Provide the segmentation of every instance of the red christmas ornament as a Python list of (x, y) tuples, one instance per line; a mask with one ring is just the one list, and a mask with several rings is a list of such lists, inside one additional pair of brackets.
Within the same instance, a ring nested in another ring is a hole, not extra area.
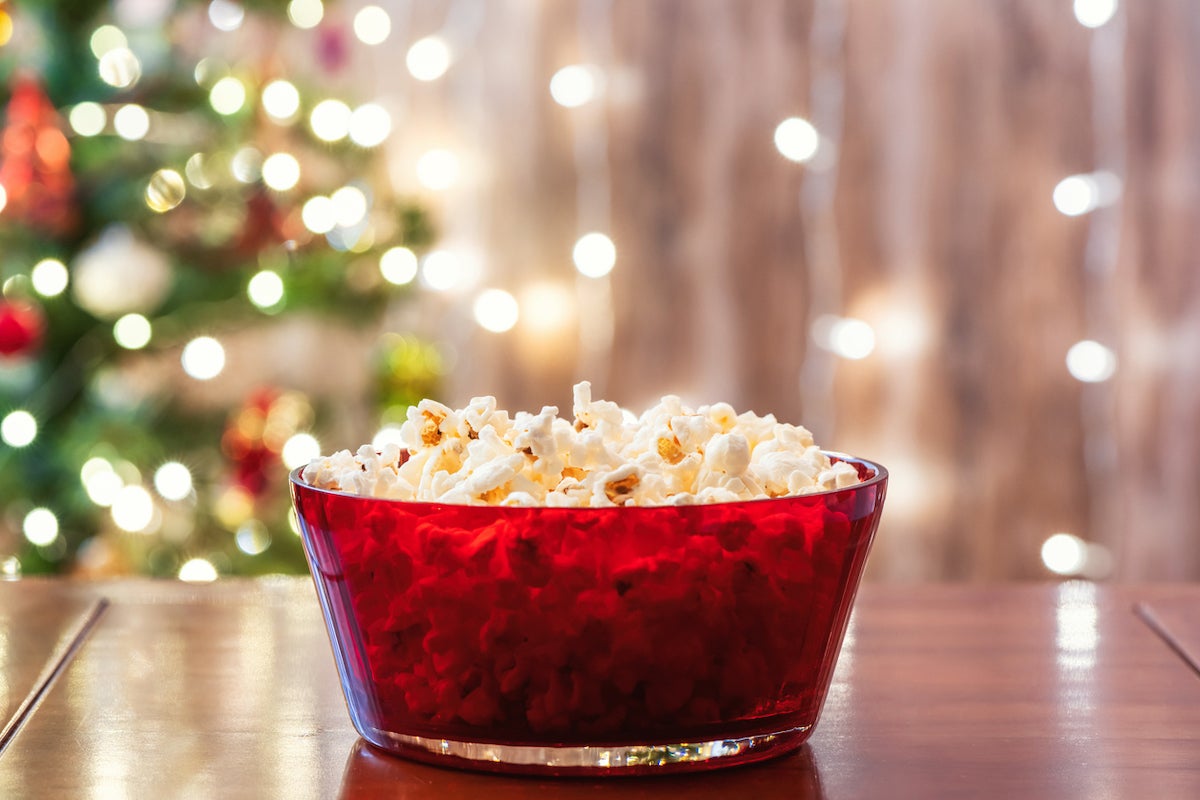
[(74, 201), (74, 179), (70, 169), (70, 145), (60, 126), (59, 115), (36, 78), (20, 71), (14, 79), (0, 139), (0, 183), (6, 195), (5, 216), (19, 220), (49, 234), (62, 235), (73, 230), (77, 222), (77, 212)]
[(11, 358), (26, 357), (33, 354), (41, 343), (45, 325), (44, 315), (36, 305), (5, 300), (0, 300), (0, 356)]

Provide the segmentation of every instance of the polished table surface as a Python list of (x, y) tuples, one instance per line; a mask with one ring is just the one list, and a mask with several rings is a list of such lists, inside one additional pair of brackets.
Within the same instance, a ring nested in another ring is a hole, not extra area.
[(861, 591), (825, 711), (810, 742), (797, 753), (767, 763), (697, 775), (647, 779), (563, 780), (490, 776), (425, 766), (382, 755), (363, 744), (350, 726), (312, 583), (298, 578), (193, 585), (144, 581), (85, 583), (29, 579), (0, 585), (0, 798), (407, 798), (513, 798), (543, 795), (568, 798), (1055, 798), (1200, 798), (1200, 586), (1105, 586), (1079, 582), (1014, 586), (867, 586)]

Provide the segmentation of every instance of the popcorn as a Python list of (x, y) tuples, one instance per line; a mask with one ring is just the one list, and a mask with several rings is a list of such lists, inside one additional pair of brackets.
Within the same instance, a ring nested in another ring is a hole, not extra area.
[(561, 507), (595, 507), (724, 503), (843, 489), (860, 481), (856, 469), (848, 463), (832, 462), (815, 444), (809, 430), (750, 412), (739, 414), (726, 402), (690, 409), (677, 396), (669, 395), (638, 417), (612, 402), (592, 399), (590, 382), (574, 386), (572, 421), (559, 417), (557, 407), (546, 406), (538, 413), (519, 412), (511, 416), (491, 396), (475, 397), (460, 411), (427, 399), (410, 408), (399, 433), (403, 446), (391, 444), (378, 451), (366, 444), (353, 455), (347, 450), (314, 459), (303, 471), (303, 480), (317, 487), (362, 495), (421, 502)]

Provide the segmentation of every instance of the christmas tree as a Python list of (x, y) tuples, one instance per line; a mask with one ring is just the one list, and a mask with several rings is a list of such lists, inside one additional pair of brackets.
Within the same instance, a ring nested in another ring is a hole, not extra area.
[[(228, 357), (222, 339), (295, 314), (340, 318), (340, 325), (372, 325), (391, 304), (402, 301), (433, 231), (422, 208), (393, 194), (379, 165), (392, 124), (384, 107), (337, 98), (289, 80), (285, 48), (301, 38), (321, 70), (337, 71), (352, 45), (339, 29), (322, 27), (318, 0), (274, 3), (45, 0), (0, 4), (0, 365), (0, 572), (141, 573), (188, 578), (303, 571), (303, 557), (289, 517), (286, 470), (318, 453), (313, 431), (333, 412), (296, 387), (267, 383), (235, 396), (194, 402), (201, 390), (219, 382)], [(437, 349), (411, 336), (387, 335), (376, 344), (372, 412), (380, 424), (401, 415), (406, 404), (433, 392), (439, 371)], [(186, 49), (199, 25), (216, 36), (238, 30), (257, 44), (223, 60)]]

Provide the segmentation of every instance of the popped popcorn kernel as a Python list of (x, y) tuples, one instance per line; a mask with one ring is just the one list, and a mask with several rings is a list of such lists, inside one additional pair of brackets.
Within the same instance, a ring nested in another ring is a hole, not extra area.
[(738, 413), (726, 402), (689, 409), (678, 396), (668, 395), (639, 416), (609, 401), (593, 399), (589, 381), (575, 385), (571, 421), (558, 416), (558, 407), (545, 406), (536, 414), (522, 411), (510, 416), (491, 396), (474, 397), (459, 411), (427, 398), (409, 409), (399, 434), (402, 444), (390, 444), (378, 451), (369, 445), (316, 458), (302, 470), (303, 481), (320, 488), (392, 499), (449, 504), (567, 507), (605, 507), (617, 505), (683, 505), (733, 502), (844, 489), (860, 481), (856, 468), (849, 464), (833, 461), (817, 447), (806, 427), (778, 422), (773, 414)]

